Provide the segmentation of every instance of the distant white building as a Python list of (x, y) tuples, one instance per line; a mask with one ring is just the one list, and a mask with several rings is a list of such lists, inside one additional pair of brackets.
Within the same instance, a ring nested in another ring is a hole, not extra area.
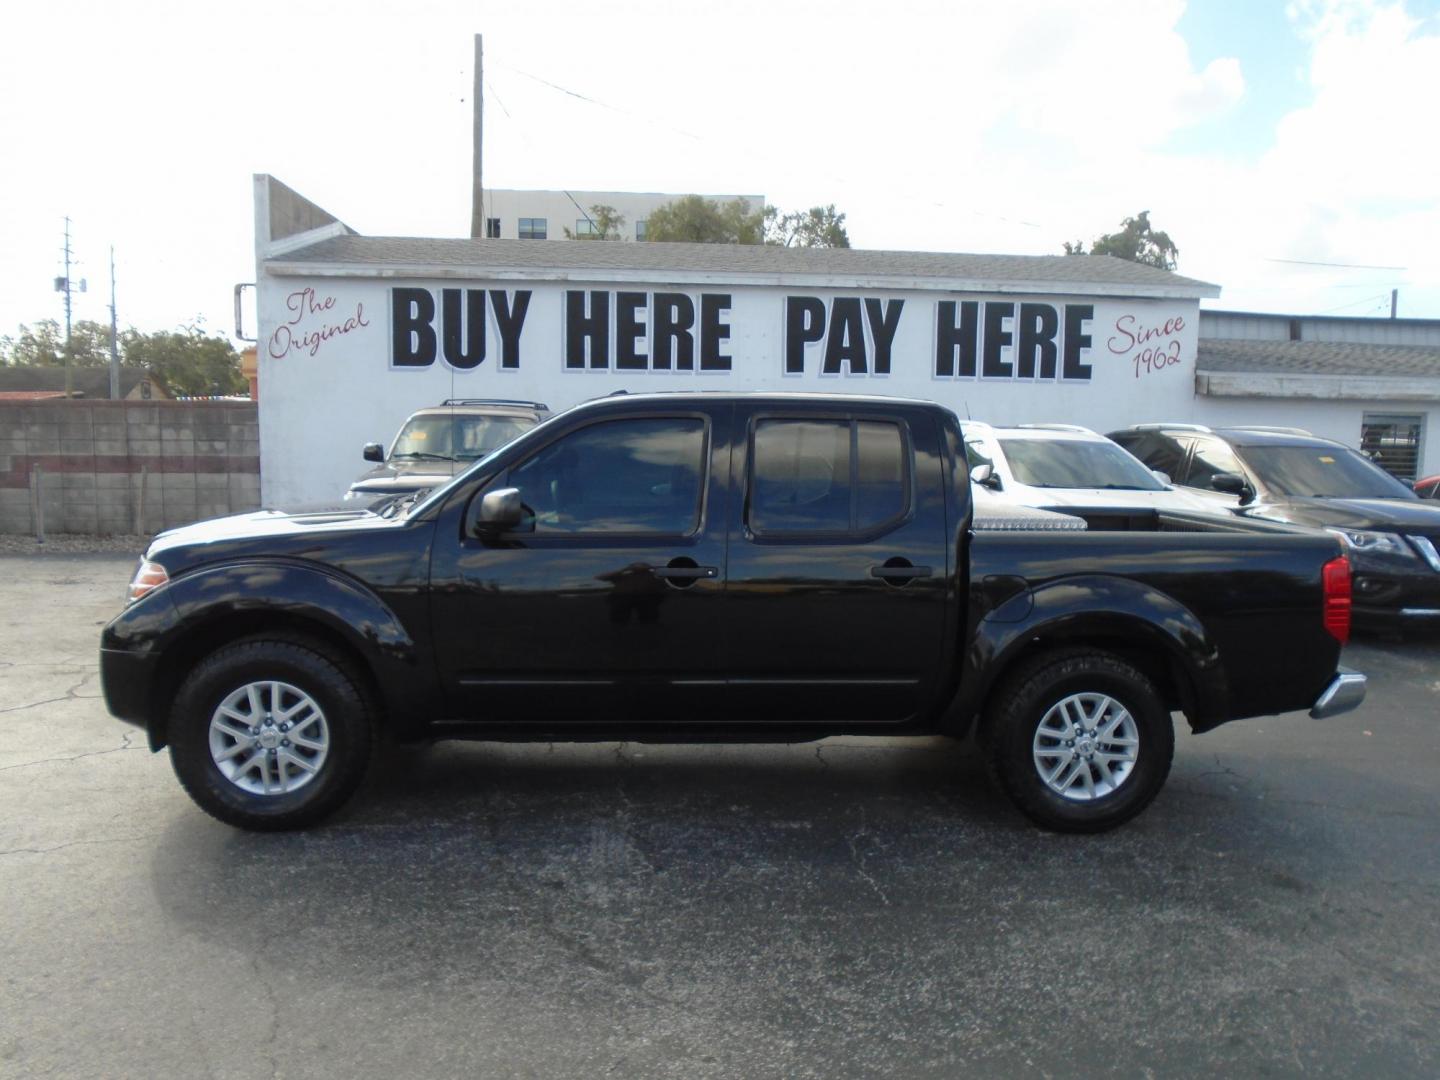
[[(484, 193), (485, 238), (565, 240), (567, 227), (576, 238), (590, 235), (594, 230), (590, 209), (597, 205), (611, 206), (624, 217), (623, 239), (644, 241), (646, 222), (652, 211), (686, 196), (682, 194), (600, 191), (486, 189)], [(704, 198), (717, 203), (728, 203), (738, 198), (745, 202), (752, 213), (764, 210), (765, 201), (762, 195), (708, 194)]]

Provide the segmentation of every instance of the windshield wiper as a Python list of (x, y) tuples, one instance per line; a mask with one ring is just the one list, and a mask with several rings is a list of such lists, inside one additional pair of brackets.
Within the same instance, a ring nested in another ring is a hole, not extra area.
[(453, 456), (426, 452), (404, 452), (392, 454), (392, 460), (401, 459), (440, 460), (451, 461), (456, 460)]

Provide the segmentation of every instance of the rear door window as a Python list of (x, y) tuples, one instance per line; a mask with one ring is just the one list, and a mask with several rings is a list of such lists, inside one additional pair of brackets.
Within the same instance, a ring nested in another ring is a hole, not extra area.
[(818, 420), (780, 418), (759, 420), (754, 429), (747, 522), (755, 536), (812, 535), (847, 536), (874, 531), (905, 516), (910, 504), (910, 452), (908, 436), (902, 425), (887, 421), (854, 419)]

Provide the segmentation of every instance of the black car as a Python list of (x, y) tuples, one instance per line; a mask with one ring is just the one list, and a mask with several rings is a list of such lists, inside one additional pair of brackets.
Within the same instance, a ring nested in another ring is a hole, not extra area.
[(502, 399), (447, 399), (440, 406), (422, 409), (409, 417), (392, 443), (388, 455), (381, 443), (368, 443), (363, 449), (364, 460), (379, 463), (351, 484), (344, 499), (370, 501), (418, 492), (448, 481), (456, 473), (537, 425), (551, 414), (548, 406), (539, 402)]
[(1440, 507), (1417, 497), (1416, 493), (1351, 447), (1292, 428), (1212, 428), (1183, 424), (1144, 424), (1108, 436), (1152, 468), (1169, 474), (1175, 483), (1221, 497), (1239, 496), (1238, 514), (1327, 529), (1345, 539), (1354, 571), (1354, 613), (1358, 624), (1383, 625), (1440, 622)]

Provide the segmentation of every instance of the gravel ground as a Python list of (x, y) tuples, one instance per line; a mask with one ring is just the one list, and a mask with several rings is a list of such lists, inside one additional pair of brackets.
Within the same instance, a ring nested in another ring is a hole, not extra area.
[(132, 554), (137, 557), (149, 545), (150, 537), (138, 535), (124, 535), (102, 536), (87, 534), (48, 533), (44, 544), (39, 544), (32, 535), (0, 534), (0, 556), (92, 554)]

